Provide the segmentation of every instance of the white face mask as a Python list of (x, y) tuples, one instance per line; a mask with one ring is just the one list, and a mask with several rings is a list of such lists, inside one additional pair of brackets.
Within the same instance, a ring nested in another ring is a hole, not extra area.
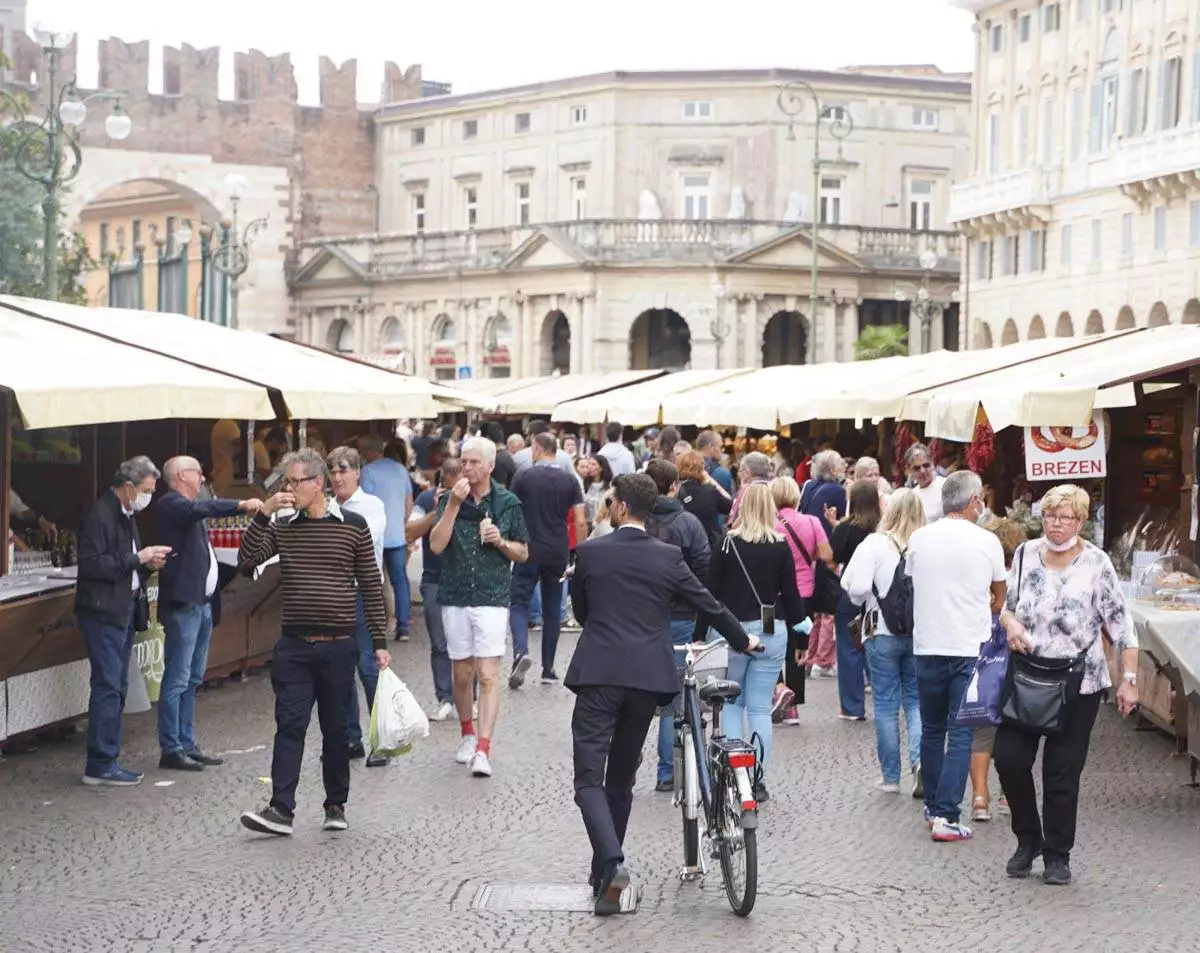
[(1051, 551), (1057, 553), (1064, 553), (1074, 548), (1078, 541), (1078, 537), (1076, 534), (1061, 544), (1056, 543), (1048, 537), (1044, 537), (1047, 548)]
[(151, 501), (152, 497), (152, 493), (139, 492), (131, 504), (131, 508), (134, 513), (140, 512), (147, 508)]

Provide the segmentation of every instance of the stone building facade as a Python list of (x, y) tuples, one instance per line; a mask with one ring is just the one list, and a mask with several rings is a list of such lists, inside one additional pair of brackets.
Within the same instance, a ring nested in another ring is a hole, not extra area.
[(990, 346), (1052, 335), (1068, 337), (1137, 326), (1200, 322), (1200, 5), (1193, 0), (1041, 0), (956, 0), (976, 15), (977, 57), (972, 112), (973, 163), (969, 177), (954, 189), (950, 216), (964, 234), (964, 308), (974, 346)]
[[(968, 82), (925, 69), (914, 72), (715, 71), (601, 74), (490, 92), (390, 104), (376, 114), (375, 163), (379, 195), (379, 230), (303, 241), (293, 285), (299, 339), (365, 356), (385, 351), (407, 370), (441, 377), (522, 375), (635, 367), (727, 367), (851, 358), (860, 328), (875, 324), (909, 323), (914, 351), (922, 335), (909, 303), (923, 284), (944, 309), (929, 331), (931, 347), (958, 347), (959, 235), (947, 230), (950, 188), (969, 169), (970, 89)], [(814, 108), (803, 88), (794, 122), (778, 105), (781, 85), (806, 83), (823, 103), (819, 195), (813, 194)], [(820, 266), (817, 314), (811, 314), (809, 270), (815, 254)], [(815, 249), (809, 231), (813, 213), (821, 224)], [(926, 249), (937, 255), (929, 269), (919, 260)]]

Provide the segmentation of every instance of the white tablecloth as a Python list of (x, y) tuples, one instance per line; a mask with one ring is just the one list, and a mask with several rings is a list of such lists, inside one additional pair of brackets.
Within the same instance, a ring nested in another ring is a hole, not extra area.
[[(214, 547), (214, 552), (219, 563), (231, 566), (237, 566), (239, 562), (237, 558), (239, 549), (230, 547)], [(254, 574), (255, 579), (259, 578), (266, 567), (278, 562), (280, 557), (276, 556), (256, 568)]]
[(1169, 664), (1180, 672), (1185, 695), (1200, 694), (1200, 611), (1176, 611), (1164, 610), (1145, 603), (1131, 601), (1130, 606), (1142, 650), (1150, 652), (1161, 664)]

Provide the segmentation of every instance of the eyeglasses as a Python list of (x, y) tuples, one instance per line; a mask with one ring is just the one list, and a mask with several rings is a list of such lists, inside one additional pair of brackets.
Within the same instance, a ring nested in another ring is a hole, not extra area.
[(303, 483), (319, 479), (317, 476), (309, 476), (301, 478), (286, 478), (280, 481), (280, 488), (285, 491), (293, 490)]
[(1043, 523), (1069, 524), (1068, 523), (1080, 522), (1080, 518), (1073, 514), (1066, 515), (1058, 514), (1043, 514)]
[(933, 469), (934, 465), (931, 461), (927, 461), (919, 464), (913, 464), (910, 469), (917, 471), (923, 471)]

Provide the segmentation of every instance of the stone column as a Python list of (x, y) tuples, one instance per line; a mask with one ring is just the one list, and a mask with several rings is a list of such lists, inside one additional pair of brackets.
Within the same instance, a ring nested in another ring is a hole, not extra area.
[(465, 364), (470, 367), (473, 376), (481, 376), (482, 366), (480, 362), (481, 353), (480, 340), (481, 330), (478, 326), (477, 313), (477, 302), (473, 299), (460, 299), (458, 303), (462, 317), (462, 324), (466, 338)]
[(860, 300), (850, 302), (844, 306), (842, 327), (844, 355), (842, 359), (848, 362), (854, 361), (856, 357), (854, 347), (859, 335), (859, 325), (860, 317), (859, 312)]
[(512, 349), (512, 377), (518, 377), (524, 376), (524, 368), (528, 358), (528, 330), (527, 297), (519, 292), (514, 294), (512, 300), (515, 311), (514, 318), (514, 331)]
[(356, 355), (363, 355), (369, 352), (368, 335), (368, 315), (372, 309), (365, 307), (354, 315), (354, 335), (355, 351)]
[(568, 296), (572, 327), (570, 357), (570, 373), (582, 373), (584, 368), (583, 356), (584, 342), (589, 332), (587, 318), (587, 292), (571, 292)]
[(759, 325), (760, 311), (764, 295), (751, 293), (745, 296), (747, 306), (742, 322), (742, 352), (741, 367), (748, 368), (760, 367), (762, 363), (761, 332)]
[(599, 333), (598, 318), (598, 296), (596, 290), (590, 290), (584, 293), (581, 303), (582, 326), (585, 330), (580, 350), (580, 373), (589, 373), (596, 370), (595, 357), (595, 342)]

